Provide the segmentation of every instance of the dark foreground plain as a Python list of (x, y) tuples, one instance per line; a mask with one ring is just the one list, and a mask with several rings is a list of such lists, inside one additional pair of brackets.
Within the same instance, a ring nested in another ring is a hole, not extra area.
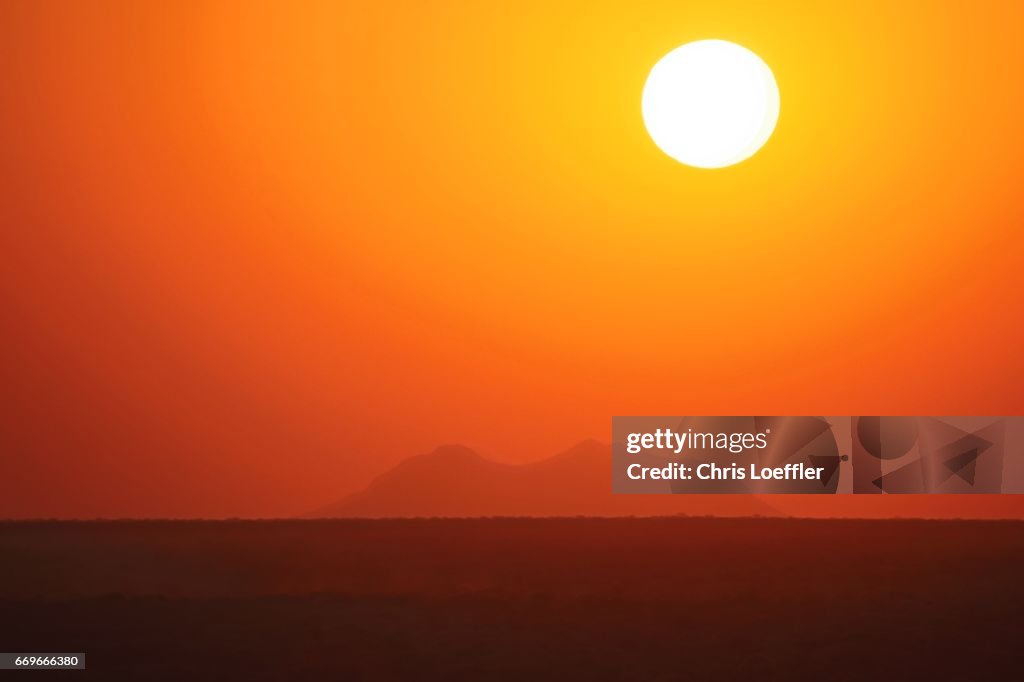
[(164, 522), (0, 522), (0, 651), (86, 652), (88, 671), (43, 674), (102, 679), (179, 680), (760, 680), (1020, 680), (1024, 664), (1020, 641), (1024, 588), (1024, 524), (1017, 522), (907, 521), (664, 518), (660, 519), (542, 519)]

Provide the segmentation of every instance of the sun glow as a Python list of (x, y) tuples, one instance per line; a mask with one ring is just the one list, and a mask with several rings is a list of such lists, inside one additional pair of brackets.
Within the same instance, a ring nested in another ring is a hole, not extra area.
[(779, 114), (779, 91), (771, 70), (756, 54), (736, 44), (720, 40), (704, 40), (686, 44), (668, 53), (652, 68), (645, 85), (642, 98), (642, 113), (647, 130), (658, 147), (671, 157), (684, 164), (702, 168), (717, 168), (736, 164), (750, 157), (764, 145), (774, 130)]

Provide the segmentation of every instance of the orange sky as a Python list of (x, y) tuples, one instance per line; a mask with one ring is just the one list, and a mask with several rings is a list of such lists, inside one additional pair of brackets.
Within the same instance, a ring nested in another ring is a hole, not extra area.
[[(1023, 4), (1014, 2), (623, 2), (245, 3), (159, 2), (38, 2), (0, 4), (0, 276), (4, 329), (0, 370), (7, 399), (0, 425), (4, 461), (0, 515), (273, 515), (303, 512), (334, 500), (406, 456), (456, 441), (506, 460), (538, 459), (588, 437), (609, 441), (612, 414), (1019, 414), (1024, 412), (1024, 324), (1019, 315), (1024, 272), (1019, 180), (1024, 175)], [(781, 93), (780, 123), (768, 145), (743, 165), (715, 171), (686, 168), (657, 151), (642, 127), (639, 96), (649, 67), (671, 48), (702, 37), (733, 40), (755, 51), (773, 68)]]

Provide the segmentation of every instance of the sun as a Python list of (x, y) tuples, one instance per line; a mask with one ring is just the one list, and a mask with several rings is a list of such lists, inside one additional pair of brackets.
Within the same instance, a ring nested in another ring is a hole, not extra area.
[(724, 40), (701, 40), (683, 45), (668, 53), (654, 65), (645, 84), (642, 97), (642, 113), (646, 129), (657, 146), (670, 157), (686, 165), (702, 168), (719, 168), (736, 164), (750, 157), (765, 144), (775, 129), (780, 109), (779, 91), (772, 71), (760, 57), (742, 46)]

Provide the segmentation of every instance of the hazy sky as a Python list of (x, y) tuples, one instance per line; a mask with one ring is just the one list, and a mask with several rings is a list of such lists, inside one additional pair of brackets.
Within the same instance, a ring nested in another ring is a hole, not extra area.
[[(405, 457), (456, 441), (509, 461), (541, 458), (589, 437), (609, 441), (612, 414), (1012, 414), (1024, 411), (1024, 325), (1019, 315), (1024, 276), (1019, 183), (1024, 159), (1021, 3), (739, 2), (305, 3), (222, 3), (50, 2), (0, 4), (0, 292), (3, 315), (0, 516), (275, 515), (317, 509)], [(776, 133), (754, 158), (726, 170), (685, 168), (661, 153), (645, 135), (639, 96), (649, 68), (669, 49), (712, 36), (745, 44), (772, 66), (782, 97)]]

